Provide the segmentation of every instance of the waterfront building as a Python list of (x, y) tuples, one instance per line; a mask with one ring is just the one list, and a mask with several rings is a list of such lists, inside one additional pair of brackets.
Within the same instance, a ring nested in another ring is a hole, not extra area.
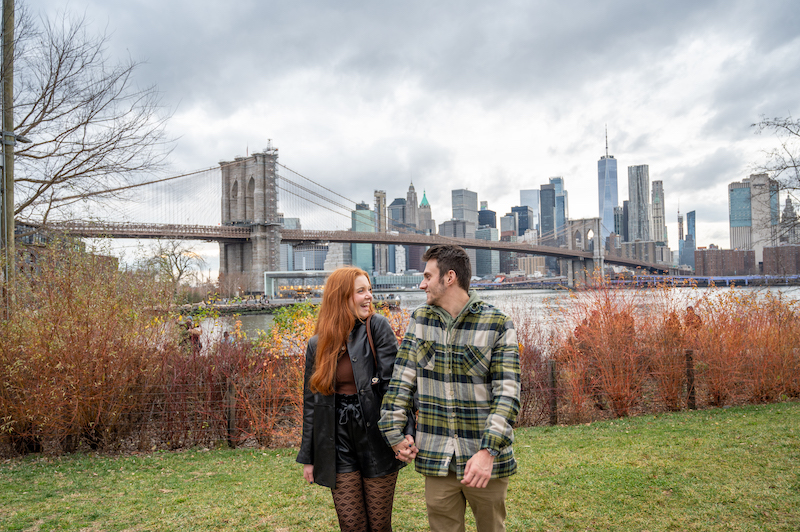
[(785, 276), (788, 275), (800, 275), (800, 245), (783, 245), (775, 247), (764, 247), (763, 252), (763, 275), (769, 275)]
[(755, 252), (751, 250), (698, 249), (694, 253), (695, 271), (695, 275), (700, 276), (741, 276), (758, 274), (758, 270), (755, 259)]
[(660, 179), (652, 182), (652, 193), (651, 197), (652, 211), (653, 235), (653, 240), (657, 242), (663, 242), (665, 245), (668, 244), (668, 236), (666, 224), (665, 205), (663, 183)]
[(617, 160), (613, 156), (608, 154), (608, 142), (606, 133), (606, 153), (598, 161), (598, 188), (599, 214), (601, 226), (601, 242), (605, 245), (606, 240), (610, 233), (614, 232), (620, 234), (616, 224), (616, 217), (615, 212), (619, 205), (618, 198)]
[(755, 253), (757, 263), (763, 263), (763, 251), (764, 247), (777, 245), (779, 224), (779, 193), (777, 181), (771, 179), (765, 174), (754, 174), (740, 182), (730, 183), (728, 187), (729, 199), (729, 211), (730, 245), (731, 249), (753, 249)]
[(540, 227), (540, 191), (536, 189), (527, 189), (523, 190), (520, 190), (520, 205), (530, 207), (533, 212), (533, 225), (538, 231)]
[(452, 219), (457, 220), (464, 220), (470, 222), (476, 226), (478, 225), (478, 198), (477, 193), (464, 189), (457, 189), (451, 191), (452, 197)]
[(524, 271), (527, 276), (533, 276), (537, 274), (545, 275), (547, 271), (544, 256), (528, 255), (522, 255), (517, 259), (518, 265), (517, 269)]
[(628, 209), (628, 237), (629, 241), (648, 241), (652, 240), (650, 232), (651, 223), (650, 216), (650, 209), (649, 193), (650, 189), (649, 180), (649, 165), (628, 166), (629, 211)]

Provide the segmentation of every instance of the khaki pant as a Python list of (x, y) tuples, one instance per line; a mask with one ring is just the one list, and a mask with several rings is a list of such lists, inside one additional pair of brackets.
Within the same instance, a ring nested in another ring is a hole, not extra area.
[(425, 476), (425, 494), (429, 524), (432, 532), (464, 532), (466, 504), (468, 502), (475, 518), (478, 532), (505, 532), (504, 522), (506, 517), (505, 502), (509, 478), (491, 479), (486, 488), (471, 488), (463, 485), (451, 471), (447, 477)]

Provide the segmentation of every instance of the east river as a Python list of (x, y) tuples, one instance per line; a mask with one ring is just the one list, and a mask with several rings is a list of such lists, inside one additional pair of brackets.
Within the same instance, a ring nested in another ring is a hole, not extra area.
[[(578, 291), (521, 289), (519, 290), (483, 290), (478, 293), (487, 302), (512, 315), (526, 314), (536, 316), (546, 321), (555, 320), (553, 310), (560, 308), (573, 308), (585, 301), (586, 291)], [(693, 305), (705, 297), (713, 297), (713, 293), (731, 289), (727, 288), (674, 288), (671, 296), (676, 300), (677, 308)], [(269, 313), (238, 316), (242, 324), (242, 329), (250, 338), (260, 330), (268, 330), (271, 326), (273, 317)], [(744, 292), (768, 292), (779, 293), (791, 299), (800, 299), (800, 286), (778, 287), (745, 287), (732, 289)], [(400, 299), (400, 308), (412, 310), (425, 302), (425, 294), (421, 291), (401, 291), (392, 293)], [(207, 320), (203, 325), (204, 330), (212, 329), (216, 332), (223, 330), (234, 330), (233, 318), (221, 317), (217, 324)], [(625, 290), (628, 294), (636, 296), (640, 294), (644, 296), (651, 292), (647, 290)], [(387, 297), (389, 292), (375, 292), (376, 297)]]

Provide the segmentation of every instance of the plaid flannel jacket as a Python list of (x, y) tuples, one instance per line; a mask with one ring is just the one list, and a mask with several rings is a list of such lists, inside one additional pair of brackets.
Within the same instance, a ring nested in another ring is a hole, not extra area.
[(493, 464), (492, 478), (506, 477), (516, 472), (516, 463), (511, 445), (513, 441), (513, 425), (520, 407), (520, 378), (519, 349), (512, 321), (500, 311), (478, 299), (473, 292), (469, 302), (455, 320), (446, 319), (442, 308), (424, 305), (414, 311), (397, 356), (392, 378), (382, 405), (382, 414), (379, 425), (388, 443), (394, 445), (402, 442), (407, 408), (412, 407), (415, 392), (419, 401), (415, 442), (419, 450), (415, 463), (417, 472), (431, 476), (446, 476), (453, 456), (458, 479), (462, 479), (467, 460), (484, 447), (500, 452)]

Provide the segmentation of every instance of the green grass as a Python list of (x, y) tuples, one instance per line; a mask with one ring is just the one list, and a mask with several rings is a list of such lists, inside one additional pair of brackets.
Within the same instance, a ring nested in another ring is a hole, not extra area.
[[(519, 473), (511, 478), (508, 501), (508, 531), (583, 530), (655, 531), (659, 530), (800, 531), (800, 402), (785, 403), (632, 418), (578, 426), (517, 429), (515, 449), (520, 463)], [(338, 530), (329, 490), (304, 483), (294, 450), (236, 450), (218, 449), (116, 457), (77, 455), (58, 458), (30, 457), (0, 463), (0, 530), (178, 530), (183, 531), (215, 530), (323, 531)], [(427, 530), (422, 477), (408, 467), (401, 472), (395, 503), (394, 528), (397, 532)]]

